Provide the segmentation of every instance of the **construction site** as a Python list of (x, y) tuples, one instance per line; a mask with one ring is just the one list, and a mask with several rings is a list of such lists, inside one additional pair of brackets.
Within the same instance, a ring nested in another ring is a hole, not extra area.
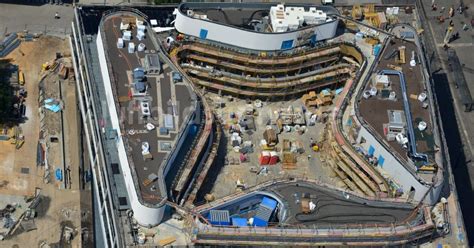
[[(17, 33), (7, 35), (2, 44), (4, 50), (2, 62), (2, 87), (8, 84), (13, 94), (13, 103), (2, 117), (0, 151), (2, 173), (1, 178), (1, 215), (2, 229), (0, 233), (2, 247), (27, 247), (32, 245), (42, 247), (86, 247), (92, 243), (92, 220), (84, 216), (92, 216), (92, 206), (90, 192), (82, 182), (80, 174), (80, 137), (81, 129), (76, 106), (75, 81), (70, 54), (69, 40), (55, 37)], [(89, 192), (84, 195), (80, 192)]]
[[(85, 139), (91, 167), (94, 199), (100, 210), (95, 213), (96, 234), (107, 247), (170, 245), (276, 245), (299, 246), (326, 245), (374, 246), (419, 245), (441, 242), (453, 246), (465, 245), (455, 237), (463, 232), (455, 203), (445, 180), (449, 176), (436, 101), (432, 88), (422, 44), (423, 30), (416, 26), (416, 5), (391, 6), (359, 5), (339, 8), (304, 4), (240, 3), (183, 3), (176, 7), (115, 7), (83, 6), (76, 8), (73, 26), (71, 59)], [(53, 95), (45, 95), (44, 99), (58, 99)]]

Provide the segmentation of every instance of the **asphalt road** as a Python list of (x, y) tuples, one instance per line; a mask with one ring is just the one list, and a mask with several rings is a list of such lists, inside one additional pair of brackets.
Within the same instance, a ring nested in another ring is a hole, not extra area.
[[(8, 4), (0, 3), (0, 33), (7, 32), (20, 32), (26, 29), (32, 33), (43, 33), (45, 32), (50, 35), (63, 36), (70, 34), (71, 27), (71, 23), (73, 19), (73, 8), (69, 5), (53, 5), (47, 4), (38, 6), (28, 5)], [(56, 11), (60, 18), (54, 19)]]
[[(450, 69), (447, 53), (442, 47), (445, 31), (451, 19), (441, 23), (436, 18), (441, 15), (446, 17), (448, 9), (452, 6), (456, 8), (461, 4), (459, 0), (452, 1), (446, 0), (434, 0), (438, 7), (437, 11), (431, 11), (431, 0), (423, 0), (425, 11), (429, 24), (429, 32), (433, 34), (432, 37), (427, 37), (435, 48), (429, 52), (428, 58), (431, 62), (436, 93), (438, 101), (453, 172), (455, 180), (465, 224), (467, 234), (472, 246), (474, 239), (474, 215), (472, 208), (474, 201), (474, 162), (471, 160), (474, 152), (474, 112), (464, 112), (464, 108), (461, 104), (459, 90), (456, 86), (453, 73)], [(474, 16), (474, 0), (464, 0), (464, 5), (469, 8), (462, 14), (456, 12), (452, 19), (454, 26), (455, 32), (459, 32), (460, 38), (450, 43), (450, 47), (456, 51), (461, 64), (464, 64), (462, 71), (466, 80), (472, 97), (474, 92), (474, 57), (472, 56), (474, 36), (474, 32), (470, 23), (471, 20)], [(464, 23), (468, 23), (469, 30), (462, 30)], [(440, 10), (444, 6), (445, 10), (442, 14)]]

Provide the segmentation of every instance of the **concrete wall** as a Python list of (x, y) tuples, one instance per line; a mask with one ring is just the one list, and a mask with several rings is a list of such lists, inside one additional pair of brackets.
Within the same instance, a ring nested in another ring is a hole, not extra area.
[[(397, 184), (402, 187), (404, 193), (408, 193), (412, 187), (416, 190), (413, 199), (416, 201), (421, 201), (425, 194), (430, 188), (431, 184), (421, 182), (400, 163), (392, 154), (392, 153), (385, 149), (369, 131), (365, 127), (361, 126), (357, 140), (359, 144), (363, 137), (367, 142), (360, 144), (367, 152), (371, 146), (375, 149), (373, 154), (375, 158), (383, 157), (384, 161), (383, 165), (379, 165), (384, 169)], [(434, 188), (425, 199), (424, 202), (430, 205), (434, 204), (438, 201), (442, 185)]]
[(314, 27), (291, 32), (277, 33), (265, 33), (255, 32), (213, 22), (190, 17), (178, 10), (175, 21), (175, 26), (176, 30), (184, 34), (200, 38), (203, 38), (202, 32), (207, 34), (204, 39), (218, 42), (243, 48), (255, 50), (264, 50), (268, 51), (277, 50), (282, 50), (282, 43), (286, 41), (293, 41), (292, 46), (287, 48), (292, 48), (299, 45), (297, 41), (297, 37), (305, 37), (304, 41), (307, 41), (311, 35), (316, 34), (316, 39), (317, 41), (329, 39), (335, 36), (338, 23), (338, 20), (330, 22)]
[[(157, 225), (161, 222), (165, 210), (165, 206), (158, 208), (148, 207), (142, 204), (137, 194), (139, 190), (135, 186), (128, 160), (122, 136), (118, 135), (117, 141), (116, 143), (119, 155), (120, 164), (123, 174), (131, 207), (134, 213), (134, 217), (139, 224), (145, 226), (151, 225), (153, 226)], [(123, 133), (120, 128), (118, 115), (116, 108), (106, 59), (100, 30), (98, 31), (97, 44), (99, 59), (104, 85), (107, 92), (106, 98), (111, 118), (112, 126), (117, 132), (119, 134)]]

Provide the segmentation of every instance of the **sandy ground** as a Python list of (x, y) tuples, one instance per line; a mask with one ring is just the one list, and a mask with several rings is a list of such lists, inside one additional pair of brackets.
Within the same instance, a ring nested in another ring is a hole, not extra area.
[[(39, 133), (39, 119), (38, 86), (42, 63), (53, 60), (58, 52), (69, 54), (69, 40), (50, 37), (44, 37), (32, 42), (24, 42), (13, 52), (9, 56), (13, 64), (17, 64), (24, 73), (25, 77), (25, 85), (29, 95), (26, 100), (27, 110), (27, 121), (21, 125), (25, 139), (25, 143), (21, 149), (15, 150), (13, 145), (6, 142), (0, 143), (0, 166), (1, 172), (0, 179), (5, 178), (9, 181), (0, 188), (0, 194), (19, 195), (32, 195), (36, 187), (41, 188), (41, 193), (44, 197), (37, 209), (38, 216), (34, 219), (38, 230), (22, 233), (0, 243), (0, 247), (11, 247), (16, 244), (20, 247), (27, 247), (36, 246), (43, 241), (50, 244), (59, 242), (62, 224), (68, 222), (76, 228), (76, 234), (80, 234), (80, 223), (81, 217), (80, 196), (78, 176), (78, 132), (75, 87), (73, 82), (63, 82), (64, 107), (64, 117), (68, 119), (66, 134), (66, 161), (71, 167), (73, 174), (72, 190), (60, 189), (56, 183), (44, 184), (43, 179), (44, 168), (36, 166), (37, 145)], [(73, 240), (72, 247), (80, 247), (80, 236)], [(24, 167), (29, 168), (29, 174), (23, 174), (19, 171)], [(61, 154), (56, 154), (52, 161), (61, 161)]]

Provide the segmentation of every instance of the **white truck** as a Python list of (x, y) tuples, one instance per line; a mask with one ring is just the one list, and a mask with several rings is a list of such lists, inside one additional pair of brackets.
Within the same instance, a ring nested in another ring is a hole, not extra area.
[(324, 5), (333, 5), (334, 4), (334, 0), (321, 0), (321, 3)]

